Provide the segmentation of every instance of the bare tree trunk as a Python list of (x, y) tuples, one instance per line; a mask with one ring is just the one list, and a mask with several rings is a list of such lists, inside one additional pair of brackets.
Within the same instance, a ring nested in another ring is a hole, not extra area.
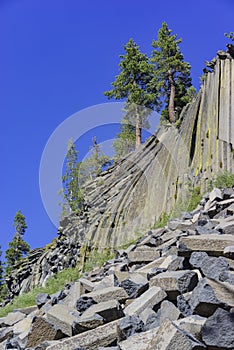
[(140, 114), (137, 106), (136, 108), (136, 150), (142, 143), (142, 136), (141, 119)]
[(168, 109), (169, 113), (169, 121), (172, 123), (174, 123), (176, 118), (175, 117), (175, 110), (174, 106), (175, 94), (175, 82), (174, 82), (172, 69), (171, 68), (168, 72), (169, 76), (170, 89), (170, 93)]

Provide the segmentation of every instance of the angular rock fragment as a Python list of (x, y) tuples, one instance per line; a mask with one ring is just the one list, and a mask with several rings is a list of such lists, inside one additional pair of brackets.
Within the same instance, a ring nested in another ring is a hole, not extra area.
[(201, 331), (202, 327), (205, 323), (207, 319), (207, 318), (199, 316), (200, 315), (193, 315), (174, 321), (175, 325), (184, 330), (192, 335), (197, 339), (201, 341), (202, 341), (201, 336)]
[(128, 255), (128, 257), (130, 261), (131, 264), (144, 263), (150, 262), (154, 260), (159, 257), (160, 257), (160, 252), (154, 249), (149, 250), (149, 249), (147, 250), (131, 251)]
[(124, 311), (125, 315), (130, 316), (135, 315), (133, 314), (139, 315), (144, 309), (148, 307), (152, 308), (160, 304), (162, 300), (166, 298), (167, 294), (160, 287), (152, 286), (152, 287), (135, 300), (129, 305), (124, 309)]
[(149, 345), (145, 350), (170, 350), (174, 349), (187, 350), (199, 350), (206, 349), (205, 345), (200, 342), (190, 334), (182, 330), (178, 327), (172, 322), (166, 319), (159, 328), (155, 336), (151, 341)]
[(190, 298), (189, 303), (190, 306), (193, 311), (194, 312), (201, 316), (208, 317), (212, 315), (218, 307), (221, 307), (226, 305), (230, 307), (234, 307), (234, 286), (229, 287), (227, 283), (220, 282), (216, 282), (205, 278), (198, 282), (197, 287), (193, 291)]
[(119, 286), (123, 288), (124, 288), (128, 295), (131, 300), (131, 298), (135, 298), (137, 297), (147, 290), (148, 286), (148, 281), (147, 283), (143, 285), (144, 284), (138, 284), (131, 280), (131, 278), (129, 278), (122, 281)]
[(203, 274), (207, 277), (212, 279), (219, 280), (220, 275), (224, 272), (229, 270), (229, 265), (226, 259), (222, 257), (217, 257), (219, 258), (213, 257), (209, 257), (207, 253), (205, 252), (192, 252), (191, 256), (189, 261), (193, 268), (199, 268)]
[(22, 313), (18, 311), (16, 312), (12, 312), (7, 315), (4, 319), (4, 324), (7, 326), (11, 326), (24, 319), (25, 318), (25, 314)]
[(183, 270), (179, 271), (170, 271), (161, 273), (150, 280), (150, 285), (153, 286), (158, 286), (162, 288), (163, 290), (167, 292), (169, 298), (173, 300), (177, 299), (176, 298), (179, 294), (188, 292), (192, 290), (197, 285), (198, 281), (198, 277), (196, 272), (188, 270)]
[(136, 333), (138, 333), (142, 332), (144, 328), (144, 324), (142, 321), (137, 315), (132, 315), (134, 316), (129, 316), (125, 317), (119, 322), (118, 327), (118, 332), (119, 338), (120, 340), (124, 340), (129, 337)]
[(36, 297), (36, 304), (38, 307), (39, 308), (40, 308), (45, 304), (51, 299), (49, 295), (46, 293), (39, 293)]
[(50, 308), (50, 309), (47, 313), (47, 318), (49, 322), (53, 324), (59, 329), (66, 335), (71, 337), (73, 335), (73, 329), (74, 323), (78, 321), (79, 317), (77, 311), (72, 309), (67, 309), (69, 308), (65, 305), (61, 304), (57, 304)]
[(88, 308), (95, 304), (96, 304), (96, 300), (95, 302), (92, 297), (90, 297), (83, 295), (85, 296), (80, 297), (77, 301), (76, 303), (76, 307), (77, 311), (81, 312), (81, 313), (85, 312)]
[(61, 330), (52, 324), (48, 322), (45, 318), (41, 317), (34, 317), (33, 322), (31, 330), (29, 333), (28, 337), (27, 346), (28, 348), (31, 347), (33, 348), (45, 341), (56, 340), (60, 339), (64, 337), (64, 335)]
[(82, 314), (81, 319), (90, 317), (94, 315), (95, 314), (102, 316), (105, 321), (106, 322), (110, 322), (124, 316), (122, 309), (118, 301), (114, 300), (108, 300), (110, 301), (102, 302), (92, 306), (88, 309)]
[(202, 328), (201, 333), (203, 342), (211, 349), (234, 350), (234, 313), (226, 311), (222, 309), (218, 308), (213, 315), (209, 317)]
[(124, 300), (125, 300), (128, 298), (128, 294), (127, 293), (123, 288), (119, 287), (109, 287), (98, 290), (88, 293), (82, 296), (85, 297), (92, 298), (96, 303), (103, 302), (114, 299), (119, 301)]
[(118, 339), (118, 335), (117, 326), (121, 320), (116, 320), (111, 322), (92, 330), (87, 331), (87, 332), (76, 335), (70, 338), (59, 341), (55, 344), (48, 347), (47, 350), (62, 350), (60, 349), (69, 350), (73, 350), (77, 348), (82, 347), (86, 348), (89, 350), (97, 350), (101, 346), (106, 347), (110, 345)]
[(198, 251), (206, 252), (210, 255), (214, 256), (218, 256), (222, 255), (224, 250), (226, 246), (234, 245), (234, 235), (219, 235), (215, 234), (209, 235), (205, 234), (205, 235), (196, 236), (182, 237), (179, 242), (178, 249), (179, 256), (180, 255), (189, 257), (193, 251)]
[(119, 341), (119, 346), (120, 350), (129, 350), (133, 349), (142, 350), (146, 350), (148, 347), (153, 338), (155, 337), (157, 333), (157, 329), (150, 329), (150, 330), (139, 333), (136, 333), (127, 339), (120, 342)]
[(73, 323), (73, 334), (78, 334), (98, 327), (104, 324), (104, 318), (98, 314), (96, 313), (93, 314), (93, 315), (86, 317), (85, 317), (82, 315), (77, 321)]

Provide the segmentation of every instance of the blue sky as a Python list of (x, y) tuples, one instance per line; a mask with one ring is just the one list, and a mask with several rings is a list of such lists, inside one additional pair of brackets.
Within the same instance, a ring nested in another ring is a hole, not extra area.
[[(225, 49), (227, 40), (222, 33), (233, 31), (234, 4), (232, 0), (208, 0), (204, 1), (172, 0), (157, 1), (153, 0), (97, 0), (0, 0), (0, 43), (1, 47), (0, 64), (1, 73), (0, 84), (0, 107), (1, 129), (0, 145), (1, 163), (0, 182), (1, 186), (0, 203), (0, 244), (5, 251), (14, 231), (12, 225), (15, 214), (19, 208), (26, 217), (28, 228), (25, 238), (33, 248), (43, 246), (56, 236), (57, 229), (50, 220), (41, 200), (39, 184), (39, 167), (42, 154), (49, 137), (59, 125), (70, 116), (85, 108), (108, 102), (103, 92), (110, 88), (110, 84), (118, 72), (119, 54), (123, 53), (123, 45), (132, 37), (148, 55), (152, 51), (151, 43), (161, 25), (162, 21), (166, 21), (173, 32), (183, 39), (181, 49), (187, 62), (191, 62), (193, 83), (199, 89), (199, 77), (204, 66), (204, 61), (212, 59), (218, 49)], [(80, 154), (85, 154), (89, 147), (87, 140), (81, 144)]]

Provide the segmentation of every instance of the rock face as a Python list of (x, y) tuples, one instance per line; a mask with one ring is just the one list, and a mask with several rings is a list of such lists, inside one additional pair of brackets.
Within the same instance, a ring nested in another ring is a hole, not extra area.
[[(212, 62), (212, 72), (208, 72), (204, 83), (196, 99), (184, 109), (182, 125), (178, 128), (170, 124), (160, 127), (156, 134), (152, 136), (135, 152), (127, 156), (98, 177), (93, 181), (86, 183), (84, 190), (85, 210), (79, 215), (72, 214), (61, 221), (58, 233), (58, 239), (46, 249), (37, 249), (31, 252), (19, 270), (8, 279), (8, 286), (13, 296), (28, 290), (37, 285), (44, 285), (48, 277), (67, 267), (75, 266), (82, 259), (84, 254), (80, 251), (81, 247), (118, 248), (122, 245), (137, 239), (143, 230), (153, 227), (156, 221), (166, 212), (170, 212), (174, 206), (176, 202), (186, 201), (188, 194), (187, 186), (201, 186), (202, 192), (206, 189), (208, 182), (223, 170), (233, 171), (234, 167), (234, 160), (232, 152), (234, 148), (234, 60), (230, 53), (220, 51), (217, 56)], [(155, 242), (150, 242), (147, 246), (147, 254), (139, 249), (132, 252), (130, 257), (132, 264), (141, 263), (155, 259), (158, 253), (151, 249)], [(209, 218), (215, 217), (219, 209), (217, 204), (220, 200), (220, 194), (217, 189), (210, 199), (214, 205), (209, 208)], [(229, 223), (220, 223), (223, 233), (228, 234), (232, 231), (234, 226)], [(223, 202), (222, 207), (232, 205), (229, 210), (234, 211), (234, 202), (232, 197), (229, 203)], [(171, 222), (171, 228), (176, 225), (177, 229), (183, 229), (183, 223)], [(206, 228), (198, 227), (198, 233), (206, 234)], [(190, 221), (185, 228), (189, 225), (192, 230), (194, 225)], [(232, 241), (229, 246), (234, 246)]]
[[(210, 218), (208, 210), (215, 205), (214, 191), (204, 197), (196, 211), (187, 214), (165, 227), (149, 231), (136, 243), (127, 248), (116, 251), (116, 257), (108, 262), (96, 272), (92, 271), (84, 274), (79, 280), (66, 286), (66, 290), (55, 293), (66, 296), (62, 298), (41, 294), (37, 295), (35, 302), (37, 306), (17, 310), (0, 319), (0, 349), (37, 350), (105, 350), (124, 350), (137, 348), (139, 350), (234, 350), (234, 281), (231, 277), (234, 272), (234, 261), (232, 255), (225, 256), (231, 241), (234, 237), (234, 233), (224, 234), (222, 230), (223, 210), (226, 210), (225, 218), (230, 223), (234, 222), (234, 214), (229, 208), (233, 203), (225, 204), (223, 197), (234, 198), (234, 189), (220, 191), (219, 211), (215, 220)], [(137, 251), (147, 255), (149, 245), (156, 254), (141, 258), (141, 264), (137, 259), (133, 261), (131, 253)], [(202, 239), (203, 245), (186, 245), (186, 255), (183, 241), (195, 238)], [(222, 247), (218, 244), (208, 244), (209, 240), (213, 242), (222, 241)], [(206, 234), (201, 233), (199, 227), (206, 227)], [(119, 266), (125, 266), (124, 272), (120, 270)]]

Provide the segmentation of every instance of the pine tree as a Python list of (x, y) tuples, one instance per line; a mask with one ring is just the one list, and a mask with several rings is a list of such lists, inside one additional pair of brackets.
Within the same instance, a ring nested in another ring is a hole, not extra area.
[(120, 131), (117, 135), (117, 136), (112, 145), (115, 153), (114, 157), (116, 160), (135, 150), (136, 138), (136, 133), (135, 128), (133, 125), (126, 123), (124, 117), (121, 122)]
[(109, 157), (105, 155), (100, 146), (97, 142), (96, 136), (94, 136), (93, 139), (93, 145), (91, 149), (91, 156), (82, 161), (81, 165), (80, 166), (80, 184), (82, 185), (89, 179), (93, 179), (100, 175), (103, 170), (104, 167), (108, 166), (112, 163), (111, 162)]
[(14, 235), (13, 240), (9, 243), (9, 247), (6, 251), (6, 276), (9, 276), (13, 269), (14, 269), (14, 265), (22, 260), (27, 254), (30, 250), (30, 248), (29, 244), (25, 241), (24, 241), (23, 237), (26, 231), (27, 227), (25, 218), (21, 211), (19, 210), (16, 214), (14, 220), (14, 222), (13, 227), (14, 225), (16, 231)]
[[(120, 74), (116, 76), (116, 80), (112, 83), (113, 89), (104, 93), (108, 98), (125, 99), (129, 110), (134, 117), (134, 121), (136, 138), (136, 148), (142, 143), (142, 126), (150, 113), (149, 109), (154, 109), (156, 102), (156, 93), (154, 89), (149, 90), (149, 85), (153, 76), (154, 70), (153, 65), (149, 62), (149, 58), (145, 54), (141, 53), (139, 46), (131, 38), (124, 47), (126, 54), (124, 55), (120, 55), (121, 60), (119, 64), (120, 70)], [(147, 114), (144, 107), (148, 108)]]
[(78, 162), (78, 152), (75, 147), (75, 144), (71, 138), (68, 143), (68, 151), (66, 157), (66, 169), (65, 173), (62, 177), (63, 187), (62, 191), (63, 197), (63, 205), (62, 203), (63, 209), (62, 216), (72, 211), (82, 210), (83, 204), (83, 197), (79, 182), (79, 171), (81, 163), (82, 162)]
[(225, 37), (226, 37), (232, 41), (234, 41), (234, 32), (230, 32), (228, 33), (224, 33)]
[(172, 35), (172, 30), (169, 29), (167, 23), (163, 22), (161, 27), (158, 32), (158, 36), (157, 40), (153, 40), (152, 45), (155, 50), (153, 50), (151, 60), (155, 65), (155, 77), (152, 81), (152, 85), (159, 93), (160, 99), (164, 102), (165, 106), (162, 116), (167, 119), (173, 124), (176, 120), (177, 116), (186, 103), (183, 99), (187, 92), (187, 90), (191, 85), (190, 66), (188, 62), (184, 62), (184, 57), (180, 50), (179, 45), (183, 39), (177, 39), (177, 35)]
[(1, 259), (2, 254), (1, 245), (0, 248), (0, 300), (2, 300), (4, 292), (4, 272), (3, 263)]
[[(135, 105), (126, 103), (124, 110), (125, 115), (121, 121), (120, 132), (117, 136), (113, 143), (113, 147), (115, 152), (115, 157), (114, 155), (115, 160), (116, 160), (135, 150), (136, 141), (136, 137), (135, 114)], [(150, 125), (147, 116), (148, 118), (149, 111), (143, 107), (138, 106), (139, 113), (140, 111), (142, 128), (149, 129)]]

